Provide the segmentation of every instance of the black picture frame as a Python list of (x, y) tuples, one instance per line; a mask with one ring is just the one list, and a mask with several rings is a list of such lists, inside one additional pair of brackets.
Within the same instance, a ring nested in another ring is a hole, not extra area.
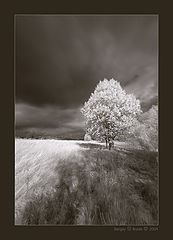
[[(14, 15), (22, 13), (31, 13), (40, 14), (45, 13), (54, 14), (96, 14), (159, 14), (159, 127), (159, 142), (160, 176), (160, 217), (159, 230), (151, 235), (155, 237), (163, 234), (167, 235), (171, 229), (170, 225), (171, 221), (168, 216), (171, 204), (168, 198), (171, 191), (171, 180), (167, 178), (172, 175), (168, 166), (172, 163), (170, 149), (171, 138), (169, 139), (167, 134), (170, 130), (169, 125), (169, 121), (172, 117), (168, 117), (167, 110), (171, 109), (171, 98), (172, 94), (170, 93), (172, 81), (170, 80), (172, 77), (169, 71), (169, 65), (172, 61), (169, 55), (171, 44), (170, 40), (171, 30), (171, 8), (169, 5), (165, 6), (150, 2), (147, 6), (146, 2), (138, 2), (138, 4), (130, 2), (125, 3), (119, 2), (115, 2), (112, 6), (105, 2), (97, 2), (90, 4), (87, 2), (76, 3), (73, 1), (67, 3), (63, 2), (56, 2), (55, 5), (50, 2), (34, 1), (22, 2), (12, 2), (4, 1), (3, 4), (1, 19), (3, 25), (2, 30), (2, 64), (2, 69), (1, 108), (2, 112), (1, 117), (1, 168), (2, 186), (1, 205), (2, 209), (1, 222), (1, 233), (6, 239), (15, 238), (30, 238), (32, 237), (37, 238), (64, 237), (72, 237), (74, 233), (82, 237), (91, 235), (97, 238), (101, 237), (108, 238), (108, 236), (114, 237), (125, 235), (129, 237), (133, 237), (132, 230), (130, 233), (116, 230), (112, 227), (102, 226), (104, 227), (89, 227), (85, 226), (75, 227), (46, 227), (36, 227), (14, 226), (14, 155), (15, 151), (14, 132), (14, 88), (15, 90), (14, 81)], [(142, 231), (141, 234), (145, 234), (150, 231)]]

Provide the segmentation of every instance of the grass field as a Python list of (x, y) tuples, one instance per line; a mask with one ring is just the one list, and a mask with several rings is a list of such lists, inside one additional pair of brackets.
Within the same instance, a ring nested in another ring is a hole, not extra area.
[(140, 150), (136, 150), (129, 148), (123, 143), (116, 143), (114, 148), (110, 151), (104, 148), (104, 144), (93, 142), (58, 140), (15, 139), (15, 224), (29, 224), (33, 225), (38, 224), (85, 224), (89, 225), (94, 224), (133, 225), (158, 224), (158, 157), (156, 152), (147, 152)]

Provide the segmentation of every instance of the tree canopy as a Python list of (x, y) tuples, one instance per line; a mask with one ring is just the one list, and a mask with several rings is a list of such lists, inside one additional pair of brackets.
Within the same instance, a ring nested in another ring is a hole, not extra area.
[(104, 140), (108, 143), (112, 141), (117, 138), (130, 128), (134, 121), (141, 112), (140, 101), (136, 99), (136, 97), (132, 94), (127, 94), (122, 88), (119, 82), (113, 79), (109, 80), (105, 79), (99, 82), (94, 91), (91, 95), (89, 99), (84, 105), (81, 111), (85, 119), (86, 131), (89, 135), (95, 139)]
[(153, 151), (158, 151), (158, 105), (153, 105), (148, 111), (142, 114), (134, 126), (132, 126), (131, 132), (132, 132), (131, 136), (130, 141), (133, 141), (133, 144), (142, 148), (146, 150)]

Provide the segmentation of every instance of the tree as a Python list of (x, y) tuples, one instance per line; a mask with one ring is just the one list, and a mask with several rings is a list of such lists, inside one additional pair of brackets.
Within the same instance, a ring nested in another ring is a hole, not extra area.
[(137, 121), (135, 125), (133, 125), (132, 130), (131, 138), (128, 140), (133, 141), (133, 144), (139, 146), (139, 147), (149, 151), (158, 151), (158, 107), (157, 105), (153, 105), (149, 110), (141, 115), (138, 121)]
[(130, 128), (134, 121), (141, 112), (140, 101), (136, 99), (134, 95), (126, 93), (121, 87), (119, 82), (113, 79), (109, 80), (105, 79), (99, 82), (94, 91), (91, 95), (89, 99), (84, 105), (81, 111), (85, 119), (86, 131), (92, 138), (99, 140), (104, 140), (106, 143), (106, 148), (109, 143), (109, 148), (110, 150), (114, 139), (118, 138), (121, 135)]

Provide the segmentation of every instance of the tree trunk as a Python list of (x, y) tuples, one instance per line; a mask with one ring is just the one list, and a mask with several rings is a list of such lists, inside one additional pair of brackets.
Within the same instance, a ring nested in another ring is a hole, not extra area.
[(109, 150), (111, 150), (111, 142), (109, 142)]
[(106, 141), (106, 149), (108, 146), (107, 147), (108, 143), (107, 139), (105, 139)]

